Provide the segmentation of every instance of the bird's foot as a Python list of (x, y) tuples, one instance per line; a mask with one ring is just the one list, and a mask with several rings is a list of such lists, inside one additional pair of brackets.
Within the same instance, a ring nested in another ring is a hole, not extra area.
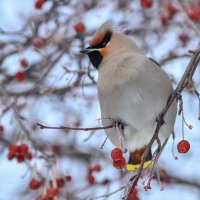
[(158, 116), (157, 118), (156, 116), (156, 122), (161, 124), (162, 125), (166, 124), (164, 120), (163, 112), (162, 114), (161, 112)]

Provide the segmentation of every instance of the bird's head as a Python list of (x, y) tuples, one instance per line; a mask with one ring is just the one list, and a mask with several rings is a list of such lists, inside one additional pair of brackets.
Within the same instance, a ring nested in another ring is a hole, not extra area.
[(113, 31), (111, 21), (108, 21), (103, 24), (100, 27), (96, 32), (90, 42), (90, 46), (85, 49), (80, 51), (81, 53), (86, 54), (88, 55), (91, 62), (96, 69), (98, 69), (104, 58), (108, 57), (115, 54), (116, 53), (122, 51), (129, 51), (135, 50), (139, 51), (138, 47), (136, 46), (130, 38), (122, 34)]

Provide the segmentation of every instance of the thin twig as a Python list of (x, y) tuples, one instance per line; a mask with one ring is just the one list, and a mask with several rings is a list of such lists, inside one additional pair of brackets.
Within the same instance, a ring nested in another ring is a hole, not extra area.
[(115, 124), (109, 125), (110, 126), (95, 127), (83, 128), (85, 127), (70, 127), (62, 126), (56, 127), (50, 126), (46, 126), (39, 123), (36, 123), (37, 127), (38, 125), (40, 129), (47, 129), (62, 130), (67, 130), (65, 129), (70, 130), (75, 130), (90, 131), (97, 130), (108, 129), (113, 128)]

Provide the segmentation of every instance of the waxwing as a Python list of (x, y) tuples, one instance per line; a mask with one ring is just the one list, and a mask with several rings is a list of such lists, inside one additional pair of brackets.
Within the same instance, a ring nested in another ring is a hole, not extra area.
[[(129, 170), (135, 170), (140, 163), (143, 154), (155, 131), (158, 117), (162, 112), (166, 105), (169, 98), (173, 91), (172, 83), (168, 76), (155, 61), (145, 56), (136, 44), (126, 35), (113, 31), (111, 22), (106, 22), (97, 30), (90, 42), (90, 46), (80, 52), (88, 55), (91, 62), (98, 71), (98, 81), (97, 83), (102, 122), (104, 126), (112, 125), (114, 123), (119, 124), (123, 133), (116, 131), (115, 127), (105, 130), (109, 138), (114, 145), (119, 146), (122, 139), (123, 143), (121, 147), (130, 152), (130, 156), (127, 168)], [(173, 130), (177, 111), (177, 103), (174, 101), (164, 118), (164, 124), (161, 128), (159, 134), (159, 138), (162, 144), (165, 144)], [(152, 154), (150, 150), (144, 166), (148, 166), (152, 159)]]

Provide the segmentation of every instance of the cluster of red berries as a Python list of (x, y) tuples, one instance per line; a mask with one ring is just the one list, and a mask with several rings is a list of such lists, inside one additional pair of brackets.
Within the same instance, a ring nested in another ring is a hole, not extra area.
[(172, 20), (175, 15), (178, 11), (177, 8), (174, 7), (171, 3), (167, 3), (164, 8), (164, 14), (162, 15), (160, 21), (161, 19), (161, 24), (164, 26), (166, 26), (170, 20)]
[(93, 185), (95, 182), (95, 178), (93, 174), (95, 172), (100, 172), (102, 169), (100, 165), (98, 164), (93, 167), (89, 167), (88, 169), (88, 173), (87, 180), (90, 185)]
[(74, 28), (77, 33), (83, 33), (85, 30), (85, 26), (83, 22), (77, 22), (79, 23), (75, 24)]
[(37, 0), (35, 4), (35, 8), (37, 9), (41, 9), (43, 5), (47, 0)]
[(140, 4), (142, 8), (151, 8), (153, 5), (153, 1), (151, 0), (140, 0)]
[(116, 169), (120, 169), (120, 170), (125, 167), (126, 163), (126, 161), (124, 157), (123, 158), (123, 153), (121, 149), (116, 147), (117, 148), (114, 148), (111, 152), (111, 156), (113, 160), (113, 165)]
[[(56, 179), (56, 185), (57, 185), (56, 187), (52, 187), (48, 189), (47, 188), (46, 194), (42, 197), (38, 197), (37, 200), (52, 200), (56, 197), (57, 197), (59, 193), (59, 189), (63, 188), (65, 184), (65, 180), (66, 182), (70, 182), (72, 179), (72, 177), (71, 176), (65, 176), (65, 178), (60, 178)], [(32, 178), (29, 183), (29, 188), (32, 190), (36, 190), (40, 188), (40, 187), (45, 183), (40, 180), (36, 178)]]
[[(34, 178), (29, 182), (29, 188), (33, 190), (36, 190), (40, 188), (42, 184), (42, 181), (38, 179)], [(65, 180), (66, 182), (70, 182), (72, 179), (72, 177), (68, 175), (69, 176), (65, 176), (65, 178), (60, 178), (56, 179), (57, 188), (63, 188), (65, 184)]]
[(190, 149), (190, 143), (186, 140), (181, 140), (177, 145), (178, 152), (181, 153), (187, 153)]
[(32, 159), (32, 155), (30, 151), (29, 153), (29, 148), (27, 144), (15, 145), (17, 144), (10, 144), (9, 147), (9, 152), (7, 156), (8, 160), (13, 160), (11, 159), (16, 158), (19, 163), (25, 162), (23, 161), (26, 159), (30, 160)]

